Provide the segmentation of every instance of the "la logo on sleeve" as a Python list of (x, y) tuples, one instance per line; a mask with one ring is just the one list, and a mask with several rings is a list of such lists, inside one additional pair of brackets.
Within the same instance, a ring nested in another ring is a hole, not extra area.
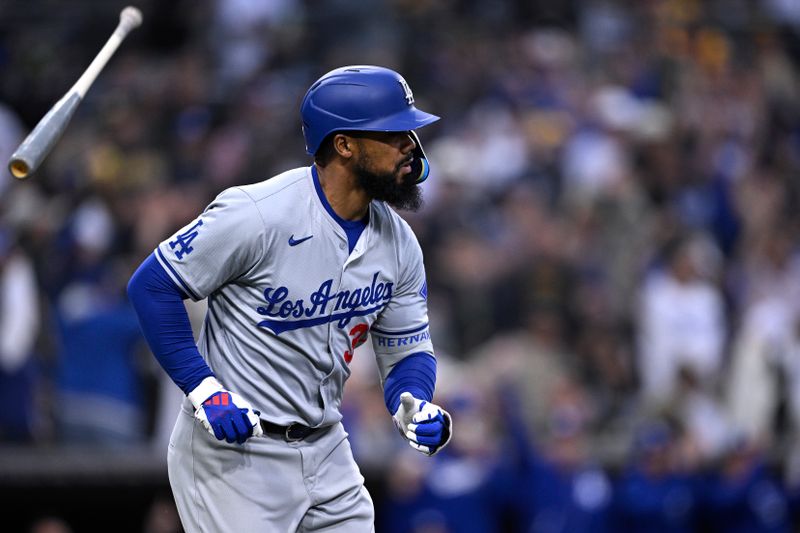
[(203, 225), (203, 220), (198, 220), (195, 224), (182, 233), (177, 235), (175, 240), (168, 243), (178, 259), (182, 259), (184, 255), (188, 255), (195, 249), (191, 247), (191, 243), (197, 236), (199, 227)]

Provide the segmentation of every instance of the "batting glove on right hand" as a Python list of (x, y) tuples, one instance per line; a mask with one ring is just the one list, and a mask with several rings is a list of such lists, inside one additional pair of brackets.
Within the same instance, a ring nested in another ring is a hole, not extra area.
[(205, 429), (219, 440), (224, 440), (230, 443), (237, 442), (241, 444), (252, 436), (263, 436), (259, 418), (260, 413), (239, 395), (224, 389), (220, 383), (213, 377), (206, 377), (188, 396), (195, 409), (194, 415), (202, 424)]
[(449, 413), (437, 405), (427, 401), (416, 399), (410, 392), (403, 392), (400, 397), (401, 403), (393, 417), (394, 421), (400, 432), (407, 440), (411, 447), (429, 456), (434, 455), (448, 444), (452, 435), (452, 420)]

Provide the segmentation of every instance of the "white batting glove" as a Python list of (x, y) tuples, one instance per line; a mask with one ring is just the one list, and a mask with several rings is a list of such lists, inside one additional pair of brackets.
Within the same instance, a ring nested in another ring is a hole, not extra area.
[(429, 456), (434, 455), (448, 444), (452, 435), (452, 420), (449, 413), (437, 405), (427, 401), (416, 399), (410, 392), (403, 392), (400, 397), (401, 403), (393, 417), (394, 421), (400, 432), (407, 440), (411, 447)]
[(204, 379), (188, 396), (195, 409), (194, 417), (200, 421), (205, 429), (219, 440), (225, 440), (230, 443), (237, 442), (242, 445), (249, 437), (263, 435), (263, 430), (260, 424), (259, 413), (245, 400), (240, 396), (223, 388), (216, 378), (210, 376)]

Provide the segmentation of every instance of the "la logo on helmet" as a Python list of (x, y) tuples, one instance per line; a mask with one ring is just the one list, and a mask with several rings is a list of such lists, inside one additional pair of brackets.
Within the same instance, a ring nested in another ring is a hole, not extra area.
[(401, 76), (398, 80), (404, 92), (406, 101), (407, 101), (408, 105), (412, 105), (414, 102), (414, 97), (412, 92), (409, 86), (405, 80)]

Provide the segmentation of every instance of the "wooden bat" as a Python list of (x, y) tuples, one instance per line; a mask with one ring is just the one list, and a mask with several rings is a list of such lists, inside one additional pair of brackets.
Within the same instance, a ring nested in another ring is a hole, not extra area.
[(121, 10), (119, 23), (111, 36), (89, 66), (69, 91), (52, 107), (20, 145), (9, 160), (8, 167), (13, 177), (24, 179), (36, 170), (64, 132), (77, 107), (98, 75), (130, 31), (139, 26), (142, 21), (142, 14), (138, 8), (129, 6)]

